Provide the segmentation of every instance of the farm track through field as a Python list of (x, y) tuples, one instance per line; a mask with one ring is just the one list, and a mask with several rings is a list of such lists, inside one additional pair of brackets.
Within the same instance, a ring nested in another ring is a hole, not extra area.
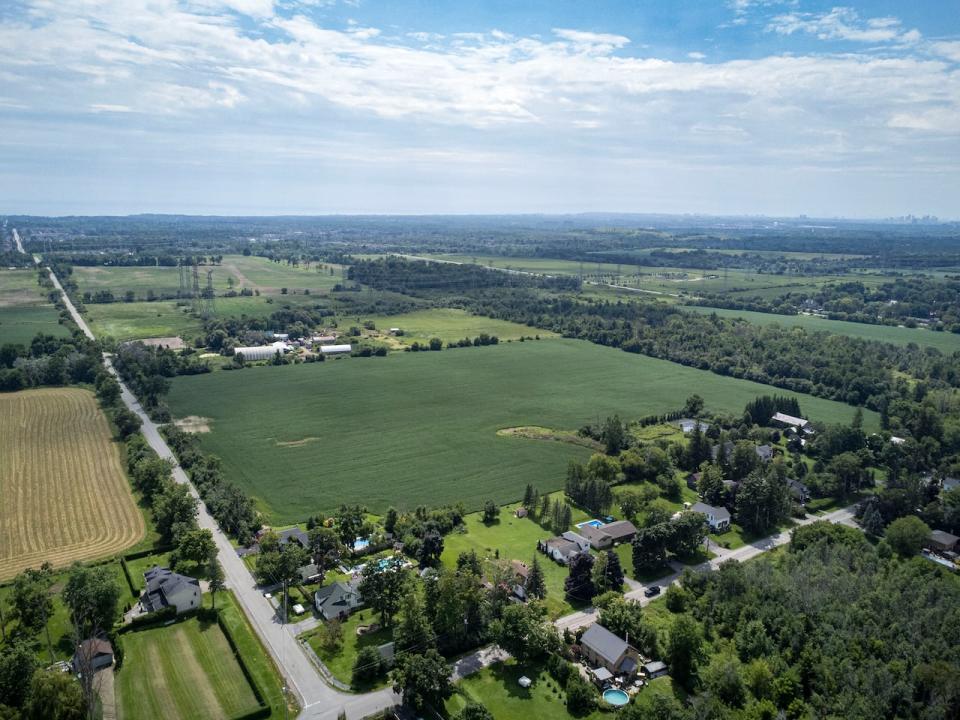
[(0, 457), (4, 458), (0, 473), (0, 581), (46, 561), (55, 566), (65, 566), (76, 560), (88, 560), (112, 555), (138, 542), (145, 532), (144, 521), (131, 494), (109, 427), (91, 392), (73, 388), (49, 388), (0, 395)]

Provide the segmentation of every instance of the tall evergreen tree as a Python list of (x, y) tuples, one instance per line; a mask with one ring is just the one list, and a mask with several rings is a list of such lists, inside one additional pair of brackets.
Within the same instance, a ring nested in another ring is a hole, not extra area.
[(534, 555), (532, 564), (525, 583), (524, 589), (528, 597), (536, 599), (541, 599), (545, 598), (547, 594), (547, 590), (542, 568), (536, 555)]

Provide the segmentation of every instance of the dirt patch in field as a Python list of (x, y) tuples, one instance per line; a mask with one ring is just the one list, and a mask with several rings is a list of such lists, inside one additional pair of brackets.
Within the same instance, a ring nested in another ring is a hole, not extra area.
[(164, 347), (175, 350), (183, 349), (187, 347), (183, 339), (179, 337), (158, 337), (154, 338), (148, 338), (138, 341), (149, 346)]
[(206, 433), (210, 432), (210, 418), (198, 416), (190, 416), (173, 421), (176, 426), (185, 432), (194, 433)]
[(518, 437), (527, 439), (563, 442), (580, 446), (599, 451), (603, 451), (603, 445), (597, 441), (577, 435), (574, 431), (556, 430), (539, 426), (518, 426), (498, 430), (496, 435), (511, 437)]
[(319, 441), (320, 437), (306, 437), (301, 439), (292, 441), (276, 441), (276, 445), (280, 447), (301, 447), (315, 441)]

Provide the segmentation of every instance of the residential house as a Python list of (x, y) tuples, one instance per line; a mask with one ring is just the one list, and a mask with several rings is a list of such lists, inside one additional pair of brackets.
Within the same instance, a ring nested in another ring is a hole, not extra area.
[(695, 491), (697, 490), (698, 486), (702, 473), (698, 472), (694, 472), (687, 475), (686, 482), (688, 488)]
[(637, 528), (629, 521), (625, 520), (621, 520), (606, 524), (602, 528), (603, 532), (610, 536), (615, 544), (631, 541), (637, 533)]
[(580, 644), (583, 657), (595, 668), (603, 667), (614, 675), (626, 675), (630, 676), (636, 673), (640, 659), (638, 651), (621, 638), (596, 622), (583, 634)]
[(756, 446), (755, 450), (758, 457), (761, 461), (765, 463), (770, 462), (773, 458), (773, 448), (769, 445), (765, 445)]
[(94, 672), (111, 666), (114, 661), (114, 655), (111, 643), (103, 638), (91, 638), (80, 643), (71, 660), (71, 666), (75, 673), (81, 673), (88, 669)]
[(317, 590), (314, 597), (316, 610), (326, 620), (349, 617), (350, 612), (363, 604), (358, 588), (359, 584), (356, 580), (346, 583), (338, 581)]
[(960, 537), (941, 530), (933, 530), (928, 537), (925, 545), (930, 549), (937, 552), (952, 552), (956, 550), (960, 541)]
[(580, 534), (589, 541), (591, 547), (595, 550), (603, 550), (612, 546), (613, 542), (613, 538), (605, 531), (603, 527), (595, 527), (591, 525), (584, 525), (578, 529)]
[(167, 568), (155, 566), (144, 573), (146, 588), (140, 599), (140, 603), (145, 612), (156, 612), (165, 607), (175, 607), (178, 614), (199, 608), (201, 600), (201, 593), (199, 580), (176, 573)]
[(576, 543), (561, 537), (554, 537), (544, 541), (538, 541), (538, 549), (560, 564), (568, 564), (573, 557), (581, 552), (580, 548)]
[(810, 499), (811, 495), (810, 489), (803, 483), (797, 480), (791, 478), (787, 478), (786, 483), (791, 496), (799, 503), (803, 505)]
[(529, 566), (521, 561), (515, 560), (511, 560), (511, 568), (513, 572), (513, 582), (511, 589), (514, 595), (525, 602), (527, 598), (525, 586), (530, 570)]
[(590, 547), (590, 542), (583, 536), (573, 531), (565, 531), (561, 537), (576, 544), (581, 552), (588, 552)]
[(701, 432), (706, 432), (710, 426), (706, 423), (700, 420), (692, 419), (680, 419), (678, 424), (684, 434), (691, 433), (698, 424)]
[(308, 534), (297, 526), (280, 532), (278, 535), (279, 539), (279, 543), (281, 547), (291, 542), (296, 542), (305, 550), (310, 547)]
[(301, 583), (311, 583), (318, 582), (322, 579), (322, 574), (319, 568), (316, 564), (311, 563), (298, 568), (298, 572)]
[[(735, 446), (732, 441), (727, 441), (723, 444), (724, 458), (729, 461), (733, 456)], [(720, 444), (711, 447), (711, 458), (714, 463), (716, 463), (718, 459), (720, 451)]]
[(712, 506), (702, 502), (696, 502), (690, 509), (691, 511), (701, 513), (705, 515), (712, 531), (717, 532), (722, 532), (729, 528), (731, 519), (730, 512), (725, 508)]

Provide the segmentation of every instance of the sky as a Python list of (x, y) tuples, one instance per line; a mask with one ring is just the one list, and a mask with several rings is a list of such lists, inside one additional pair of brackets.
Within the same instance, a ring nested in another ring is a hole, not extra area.
[(509, 213), (638, 212), (880, 218), (910, 214), (960, 218), (960, 0), (831, 2), (792, 0), (472, 0), (0, 0), (0, 212), (39, 214), (125, 214), (145, 212), (202, 214)]

